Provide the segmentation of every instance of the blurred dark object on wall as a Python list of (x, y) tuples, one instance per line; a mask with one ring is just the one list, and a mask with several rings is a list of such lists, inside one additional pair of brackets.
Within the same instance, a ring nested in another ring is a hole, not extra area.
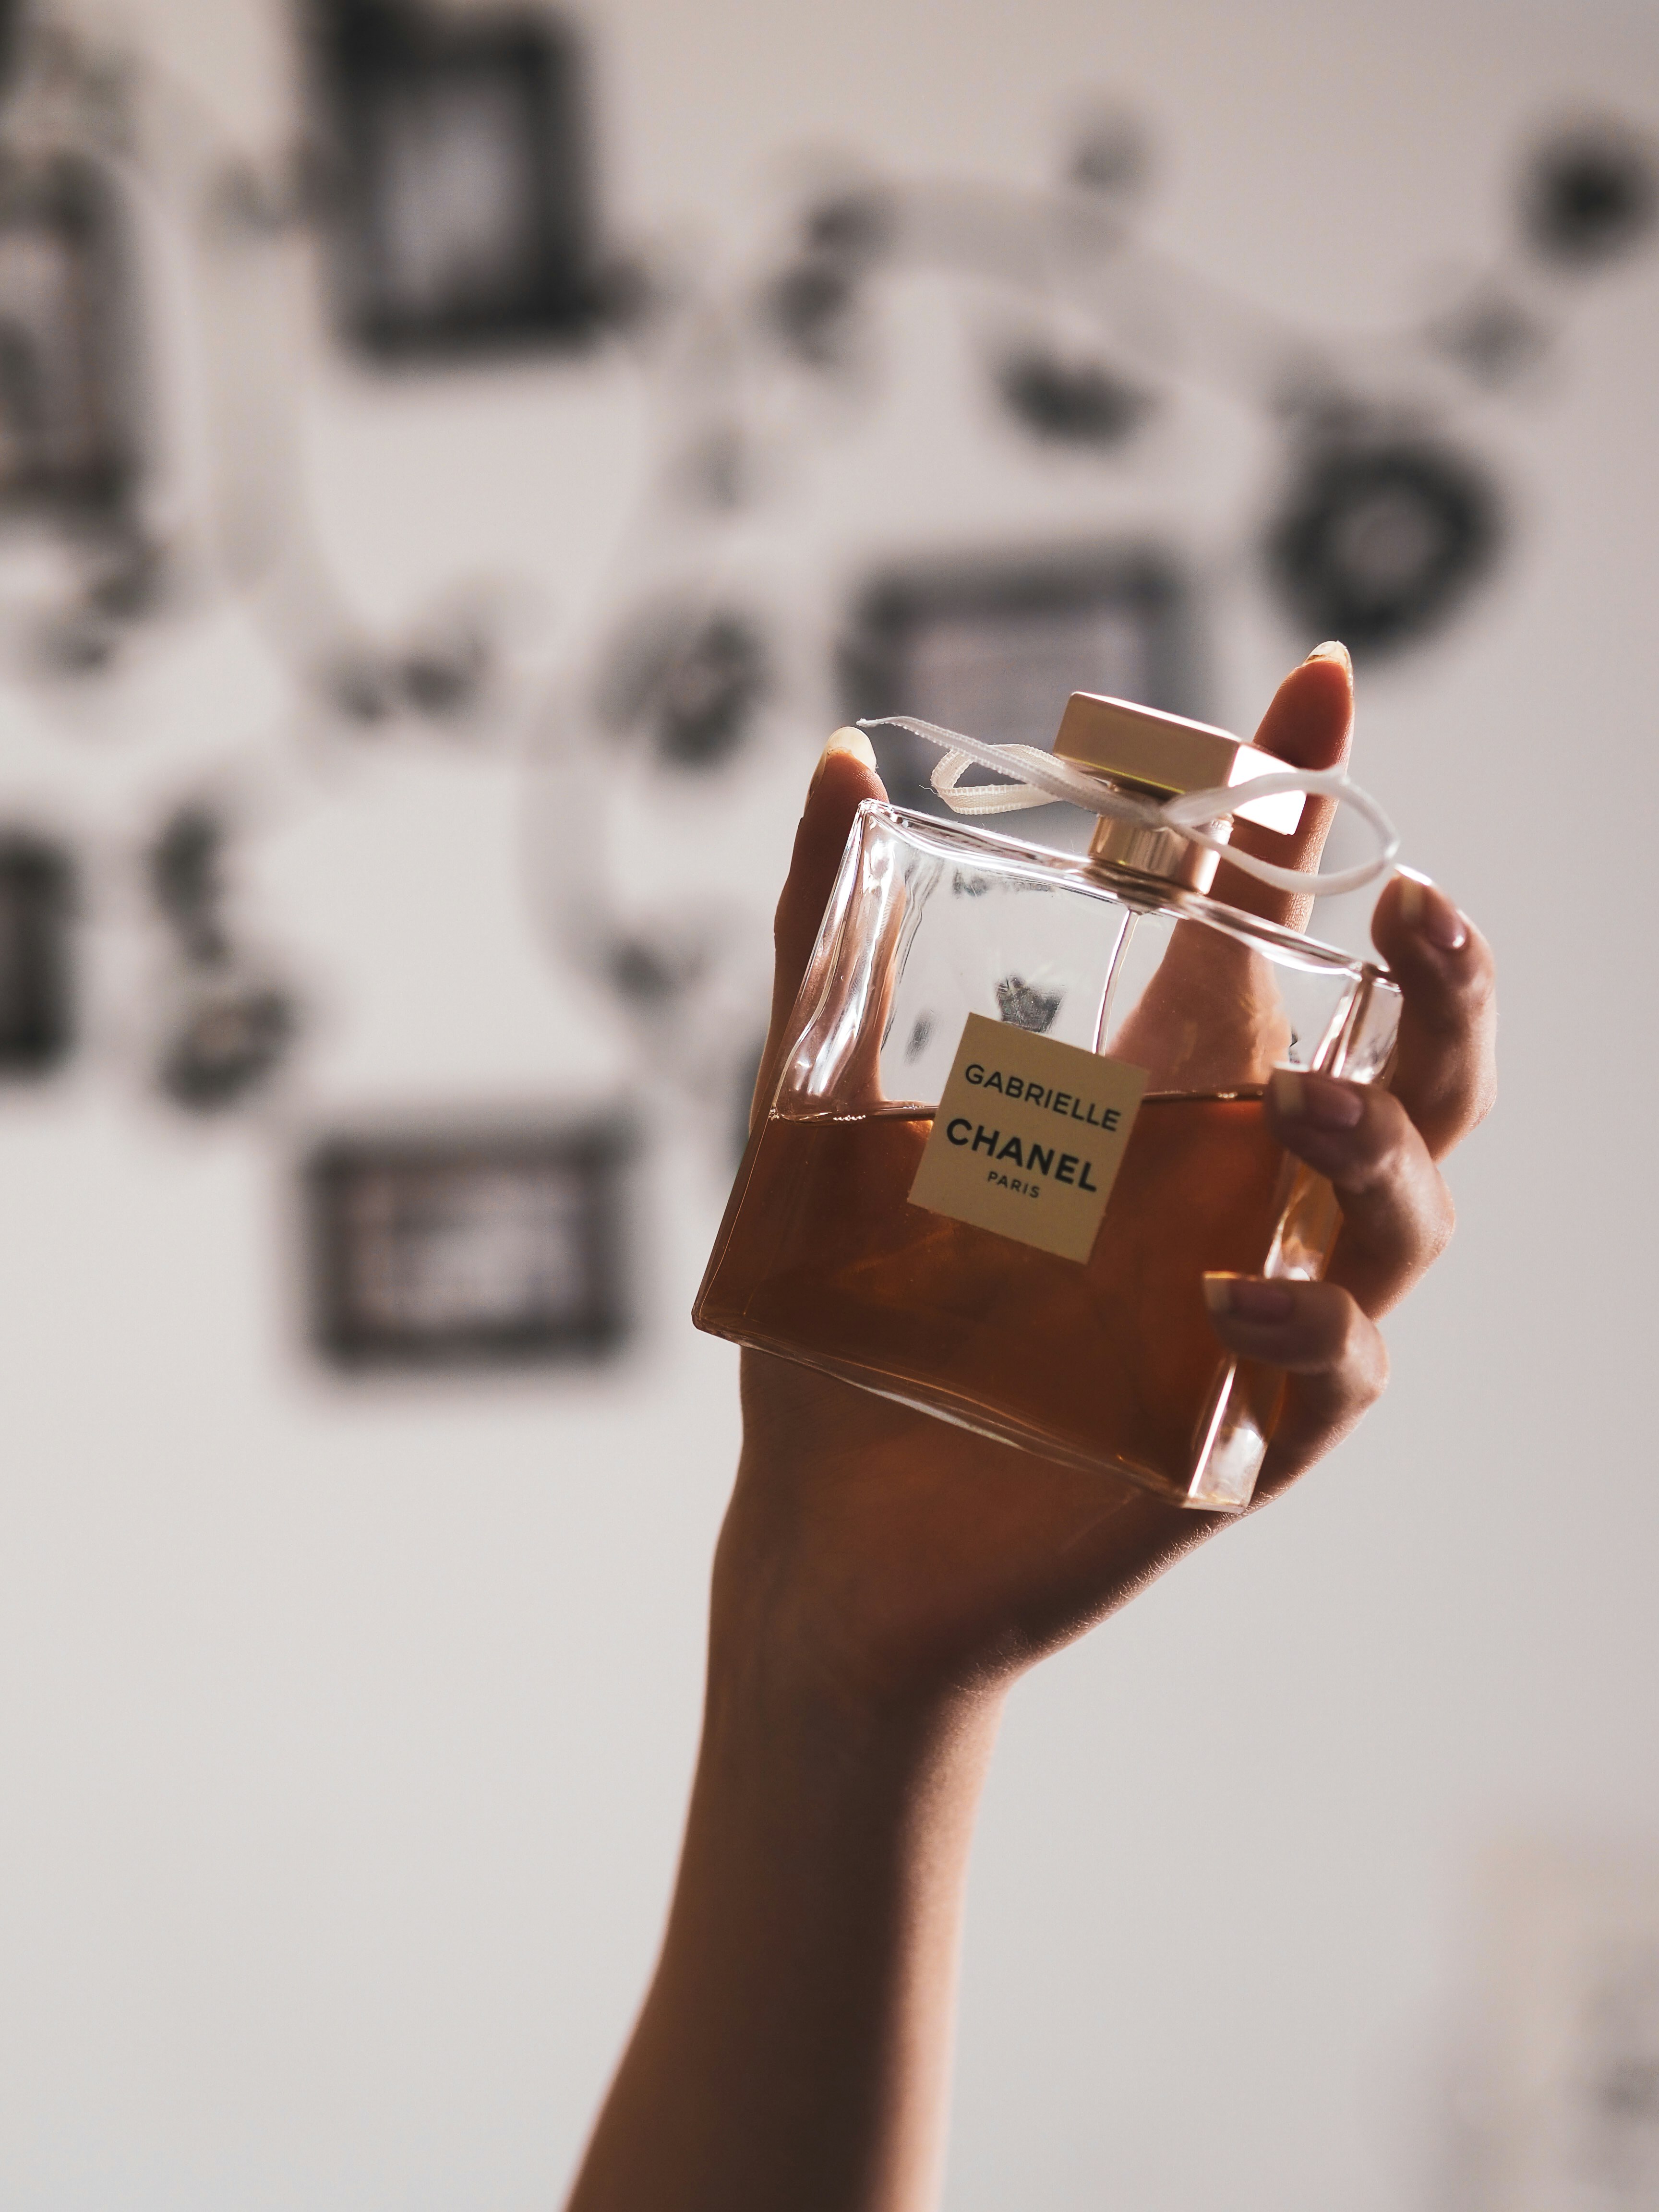
[(320, 681), (326, 697), (352, 726), (363, 732), (392, 731), (404, 715), (416, 715), (426, 726), (465, 739), (477, 735), (479, 714), (500, 672), (497, 644), (485, 619), (453, 615), (427, 623), (404, 641), (378, 653), (357, 641), (326, 658)]
[(64, 152), (34, 161), (0, 149), (0, 512), (10, 516), (40, 514), (83, 525), (117, 525), (131, 501), (139, 474), (140, 441), (127, 271), (131, 257), (124, 216), (106, 174), (94, 163)]
[(163, 1018), (157, 1076), (163, 1094), (189, 1112), (210, 1115), (258, 1097), (283, 1066), (301, 1029), (297, 998), (283, 982), (258, 969), (239, 948), (229, 926), (226, 823), (212, 808), (192, 802), (179, 808), (167, 820), (149, 851), (149, 879), (153, 902), (173, 941), (177, 958)]
[(1119, 106), (1099, 106), (1081, 118), (1073, 133), (1064, 172), (1066, 181), (1074, 189), (1110, 204), (1126, 207), (1145, 193), (1155, 167), (1153, 132), (1149, 122), (1139, 110)]
[[(904, 713), (995, 742), (1051, 745), (1068, 695), (1084, 689), (1183, 713), (1198, 711), (1198, 652), (1194, 594), (1182, 564), (1162, 547), (1109, 544), (936, 561), (884, 571), (871, 581), (854, 610), (841, 653), (843, 718)], [(896, 803), (940, 812), (929, 779), (939, 754), (906, 732), (872, 732), (890, 795)]]
[(58, 847), (32, 835), (15, 831), (0, 835), (0, 1078), (32, 1077), (49, 1073), (67, 1057), (73, 1038), (70, 931), (73, 918), (75, 873), (70, 857)]
[(722, 767), (743, 749), (753, 734), (757, 715), (774, 685), (771, 659), (762, 626), (752, 615), (738, 608), (658, 605), (633, 620), (615, 647), (599, 688), (598, 708), (605, 727), (621, 738), (644, 737), (659, 766), (708, 773)]
[(328, 1361), (347, 1370), (491, 1368), (562, 1361), (599, 1361), (619, 1349), (629, 1332), (623, 1180), (633, 1143), (623, 1122), (613, 1118), (569, 1128), (487, 1134), (339, 1138), (319, 1146), (306, 1169), (313, 1342)]
[(590, 126), (581, 51), (568, 24), (535, 9), (444, 13), (413, 0), (311, 0), (311, 23), (331, 179), (331, 261), (339, 323), (372, 356), (394, 360), (588, 341), (605, 313), (606, 285), (599, 264)]
[(1453, 617), (1494, 564), (1502, 538), (1501, 509), (1495, 488), (1477, 464), (1442, 443), (1361, 437), (1315, 442), (1294, 466), (1291, 485), (1270, 531), (1266, 550), (1269, 574), (1291, 617), (1310, 637), (1341, 637), (1358, 657), (1413, 646)]
[(859, 322), (872, 275), (891, 248), (898, 216), (888, 196), (872, 186), (828, 194), (806, 209), (793, 253), (763, 285), (759, 300), (763, 319), (787, 352), (805, 367), (822, 371), (845, 370), (856, 357)]
[(1014, 418), (1037, 439), (1054, 445), (1108, 448), (1125, 444), (1138, 432), (1156, 407), (1156, 396), (1144, 383), (1130, 379), (1103, 361), (1069, 359), (1054, 350), (1033, 347), (1012, 353), (1002, 363), (997, 380), (1003, 401)]
[(1659, 154), (1651, 140), (1616, 119), (1583, 120), (1558, 129), (1536, 148), (1528, 165), (1522, 191), (1522, 227), (1528, 244), (1544, 259), (1563, 268), (1593, 270), (1615, 258), (1641, 241), (1651, 229), (1659, 207)]
[(1468, 1917), (1477, 1936), (1455, 2103), (1449, 2112), (1443, 2203), (1500, 2212), (1644, 2212), (1659, 2203), (1659, 1869), (1647, 1838), (1606, 1837), (1567, 1844), (1517, 1838), (1486, 1853)]
[(1427, 320), (1424, 333), (1435, 350), (1458, 364), (1474, 384), (1490, 392), (1503, 392), (1520, 383), (1548, 359), (1559, 335), (1554, 325), (1515, 289), (1488, 280)]
[(300, 1027), (296, 1003), (289, 993), (273, 982), (197, 975), (185, 986), (183, 1010), (173, 1020), (161, 1054), (159, 1074), (162, 1091), (176, 1104), (195, 1113), (211, 1113), (232, 1107), (260, 1091), (284, 1062)]
[(224, 825), (217, 815), (204, 805), (191, 803), (171, 815), (149, 850), (149, 870), (151, 892), (159, 912), (177, 935), (182, 951), (193, 964), (212, 965), (228, 957), (229, 944), (223, 911), (227, 894), (223, 868)]

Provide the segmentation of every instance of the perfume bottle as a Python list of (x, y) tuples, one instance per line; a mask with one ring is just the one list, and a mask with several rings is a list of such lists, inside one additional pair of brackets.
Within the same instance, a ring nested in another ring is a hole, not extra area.
[[(1323, 1267), (1339, 1220), (1330, 1187), (1282, 1150), (1266, 1122), (1263, 1090), (1274, 1068), (1313, 1069), (1367, 1082), (1384, 1073), (1398, 1026), (1399, 992), (1381, 969), (1206, 896), (1231, 817), (1211, 822), (1206, 846), (1165, 825), (1144, 802), (1227, 788), (1285, 767), (1226, 732), (1123, 702), (1074, 694), (1054, 745), (1061, 774), (1141, 801), (1134, 820), (1104, 813), (1083, 858), (869, 801), (860, 810), (797, 1004), (775, 1093), (756, 1123), (695, 1308), (696, 1323), (1068, 1464), (1117, 1474), (1191, 1507), (1237, 1510), (1248, 1504), (1278, 1412), (1282, 1378), (1224, 1351), (1209, 1322), (1200, 1285), (1206, 1271), (1311, 1278)], [(1304, 796), (1282, 791), (1239, 800), (1237, 812), (1282, 830), (1297, 826)]]

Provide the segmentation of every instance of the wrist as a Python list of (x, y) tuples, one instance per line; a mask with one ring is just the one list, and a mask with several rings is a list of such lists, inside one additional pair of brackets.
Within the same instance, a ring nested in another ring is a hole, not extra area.
[(882, 1945), (918, 1943), (943, 1957), (953, 1954), (973, 1830), (1000, 1717), (1000, 1692), (896, 1693), (849, 1680), (786, 1620), (760, 1622), (747, 1607), (727, 1609), (712, 1637), (707, 1700), (688, 1839), (689, 1888), (708, 1894), (708, 1847), (716, 1842), (721, 1882), (746, 1898), (745, 1913), (779, 1888), (787, 1904), (773, 1927), (780, 1942), (793, 1927), (796, 1900), (809, 1894), (822, 1943), (857, 1955), (880, 1929)]
[(760, 1739), (774, 1760), (795, 1744), (819, 1767), (897, 1778), (951, 1759), (965, 1745), (994, 1738), (1008, 1679), (994, 1671), (945, 1667), (915, 1640), (872, 1624), (856, 1573), (837, 1571), (816, 1553), (810, 1531), (775, 1528), (741, 1476), (716, 1552), (712, 1584), (705, 1749)]

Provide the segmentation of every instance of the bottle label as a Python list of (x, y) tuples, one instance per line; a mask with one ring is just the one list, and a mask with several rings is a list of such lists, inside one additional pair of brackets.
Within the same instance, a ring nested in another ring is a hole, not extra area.
[(980, 1015), (969, 1015), (908, 1197), (911, 1203), (1073, 1261), (1088, 1259), (1146, 1085), (1146, 1071)]

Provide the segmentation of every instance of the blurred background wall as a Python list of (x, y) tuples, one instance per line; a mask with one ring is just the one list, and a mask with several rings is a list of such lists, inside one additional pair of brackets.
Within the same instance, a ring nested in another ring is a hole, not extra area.
[[(1021, 1688), (1009, 1713), (974, 1872), (949, 2206), (1625, 2208), (1659, 2204), (1659, 1945), (1650, 1146), (1659, 261), (1644, 250), (1659, 30), (1636, 5), (875, 5), (599, 0), (562, 34), (341, 9), (305, 22), (275, 0), (67, 1), (14, 22), (0, 228), (0, 927), (11, 999), (0, 1106), (0, 2201), (22, 2209), (532, 2207), (556, 2201), (637, 2001), (656, 1939), (696, 1738), (706, 1571), (736, 1448), (735, 1355), (685, 1319), (728, 1180), (775, 887), (816, 747), (872, 683), (975, 702), (1011, 733), (1074, 684), (1131, 690), (1244, 727), (1335, 606), (1360, 632), (1358, 774), (1498, 946), (1506, 975), (1503, 1107), (1457, 1164), (1458, 1243), (1391, 1328), (1389, 1397), (1326, 1470)], [(563, 242), (523, 213), (592, 195)]]

